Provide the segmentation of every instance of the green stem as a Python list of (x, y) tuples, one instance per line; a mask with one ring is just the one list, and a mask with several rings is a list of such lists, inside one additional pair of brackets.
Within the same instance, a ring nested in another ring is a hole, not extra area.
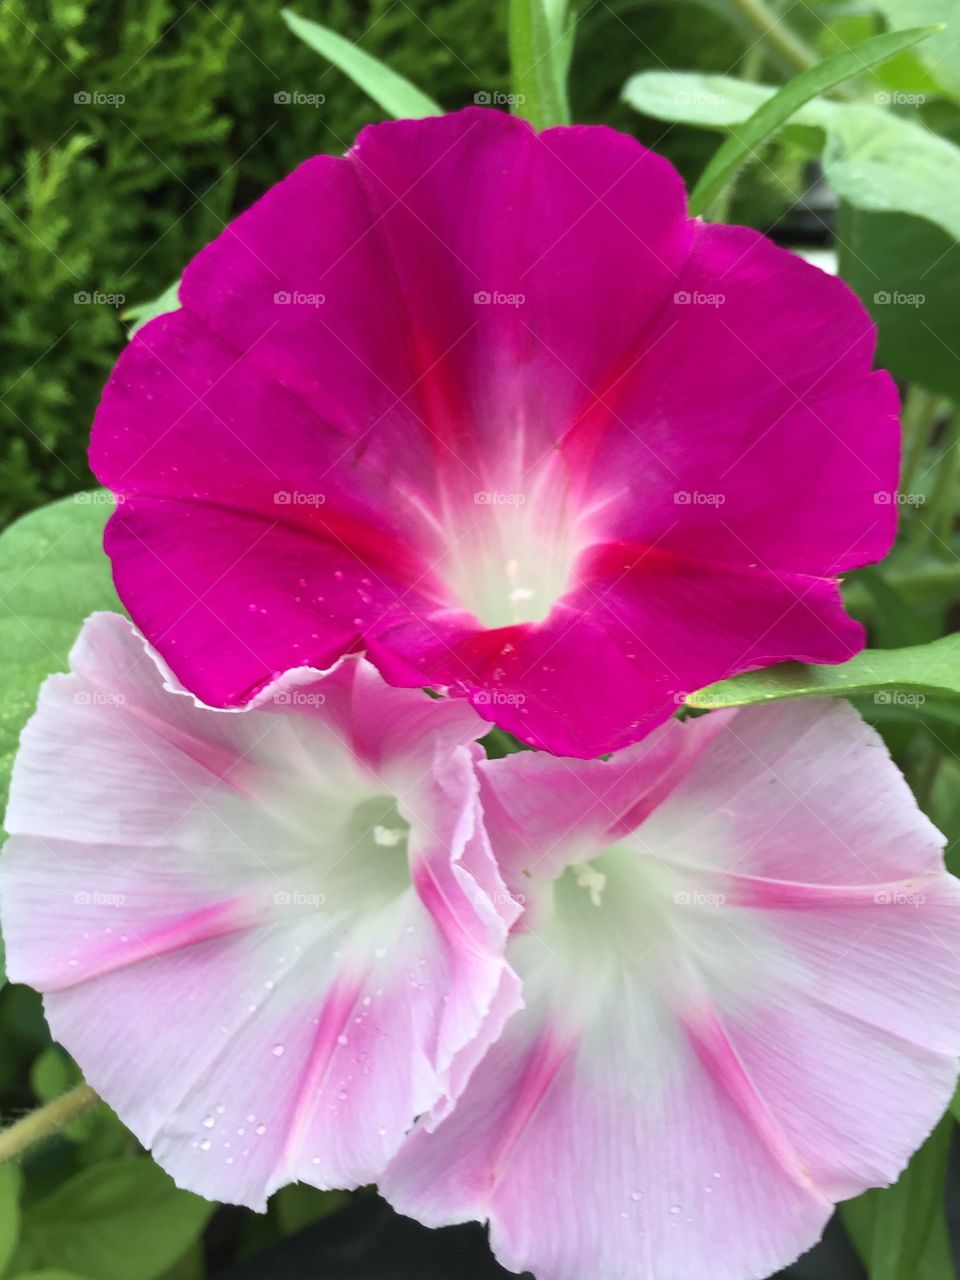
[(798, 70), (805, 70), (818, 64), (821, 60), (815, 51), (789, 28), (764, 0), (729, 0), (731, 7), (736, 10), (743, 19), (753, 27), (768, 46), (777, 52)]
[(899, 490), (904, 493), (913, 493), (913, 485), (939, 416), (942, 398), (918, 386), (911, 386), (907, 392), (903, 408), (904, 459)]
[(934, 464), (935, 476), (930, 502), (924, 514), (919, 513), (915, 528), (901, 554), (904, 567), (912, 567), (918, 556), (931, 549), (940, 554), (943, 550), (943, 543), (948, 543), (957, 517), (958, 501), (957, 487), (960, 476), (960, 411), (956, 411), (949, 419), (946, 430), (946, 447), (938, 462)]
[(941, 459), (936, 478), (932, 503), (931, 521), (934, 525), (934, 531), (941, 543), (949, 541), (957, 519), (958, 499), (958, 481), (960, 477), (960, 410), (952, 415), (947, 428), (948, 445), (946, 453)]
[[(960, 558), (936, 563), (927, 562), (920, 566), (902, 565), (902, 555), (884, 565), (884, 578), (890, 587), (896, 590), (908, 601), (917, 603), (960, 595)], [(855, 581), (844, 588), (844, 598), (848, 607), (858, 615), (869, 616), (875, 608), (874, 602), (862, 584)]]
[(81, 1083), (44, 1106), (37, 1109), (0, 1131), (0, 1165), (21, 1157), (34, 1146), (56, 1135), (63, 1127), (99, 1102), (99, 1097), (89, 1085)]

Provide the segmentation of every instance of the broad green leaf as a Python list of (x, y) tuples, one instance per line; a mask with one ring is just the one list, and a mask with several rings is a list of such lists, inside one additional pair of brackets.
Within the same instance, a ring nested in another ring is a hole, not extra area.
[(754, 704), (797, 697), (873, 693), (879, 705), (902, 702), (906, 705), (921, 705), (925, 696), (960, 696), (960, 634), (952, 634), (927, 644), (887, 650), (866, 650), (847, 662), (836, 665), (819, 665), (790, 662), (779, 664), (713, 684), (687, 695), (686, 706), (699, 709), (711, 709)]
[(127, 335), (130, 340), (139, 329), (156, 317), (179, 309), (179, 290), (181, 281), (177, 280), (153, 300), (126, 309), (121, 315), (124, 320), (132, 323)]
[(303, 1229), (311, 1223), (329, 1216), (345, 1206), (350, 1200), (348, 1193), (337, 1191), (321, 1191), (302, 1183), (295, 1183), (282, 1188), (271, 1198), (270, 1211), (275, 1214), (282, 1233), (288, 1236)]
[(516, 97), (515, 110), (540, 129), (571, 122), (567, 92), (567, 78), (572, 50), (573, 26), (568, 20), (566, 0), (509, 0), (509, 44), (513, 86)]
[(5, 804), (11, 766), (23, 725), (34, 710), (40, 684), (50, 672), (66, 670), (68, 654), (86, 616), (97, 610), (121, 610), (112, 583), (109, 563), (102, 550), (103, 527), (114, 506), (110, 495), (103, 491), (93, 491), (62, 500), (22, 517), (0, 534), (0, 805)]
[(704, 214), (743, 165), (756, 156), (760, 148), (772, 137), (807, 103), (866, 70), (882, 63), (937, 31), (937, 27), (918, 28), (883, 34), (864, 41), (851, 50), (836, 55), (797, 75), (765, 101), (719, 148), (700, 177), (690, 197), (690, 212), (695, 215)]
[(90, 1277), (81, 1276), (75, 1272), (70, 1272), (59, 1269), (46, 1269), (39, 1271), (31, 1271), (27, 1273), (20, 1273), (10, 1278), (10, 1280), (90, 1280)]
[(133, 1158), (101, 1162), (70, 1178), (49, 1195), (29, 1207), (24, 1217), (24, 1234), (45, 1266), (74, 1270), (100, 1280), (153, 1280), (171, 1267), (200, 1234), (215, 1206), (196, 1196), (176, 1188), (171, 1179), (148, 1158)]
[(420, 118), (443, 114), (442, 108), (410, 82), (361, 49), (356, 44), (323, 25), (302, 17), (291, 10), (281, 10), (282, 17), (293, 33), (340, 69), (377, 103), (388, 114), (397, 118)]
[[(960, 149), (945, 138), (904, 117), (878, 106), (836, 102), (816, 97), (794, 113), (789, 124), (817, 127), (827, 134), (822, 159), (825, 178), (842, 198), (857, 208), (878, 212), (901, 212), (928, 219), (940, 226), (955, 239), (960, 239)], [(622, 97), (637, 110), (660, 119), (722, 129), (741, 124), (777, 93), (776, 89), (721, 76), (674, 72), (645, 72), (629, 79)]]
[(947, 29), (932, 38), (917, 51), (917, 55), (926, 67), (936, 83), (955, 97), (960, 98), (960, 10), (957, 0), (875, 0), (876, 6), (892, 26), (897, 27), (918, 24), (943, 24)]
[(79, 1072), (57, 1045), (49, 1045), (33, 1062), (30, 1073), (30, 1084), (39, 1103), (46, 1103), (56, 1098), (80, 1080)]
[[(868, 1191), (863, 1195), (840, 1206), (842, 1220), (871, 1280), (920, 1280), (922, 1259), (936, 1259), (936, 1252), (927, 1253), (932, 1243), (936, 1249), (938, 1227), (942, 1231), (944, 1182), (953, 1121), (949, 1116), (942, 1120), (893, 1187)], [(948, 1280), (948, 1272), (941, 1279)]]
[(960, 295), (960, 243), (931, 221), (902, 214), (868, 212), (842, 204), (837, 233), (840, 275), (856, 290), (880, 329), (876, 361), (900, 378), (960, 400), (960, 355), (957, 324), (957, 299)]
[(0, 1165), (0, 1275), (4, 1274), (18, 1243), (20, 1231), (20, 1209), (21, 1173), (16, 1165)]

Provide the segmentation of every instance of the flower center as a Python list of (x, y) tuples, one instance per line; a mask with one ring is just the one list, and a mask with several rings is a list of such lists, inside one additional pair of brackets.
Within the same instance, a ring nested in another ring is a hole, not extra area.
[(551, 468), (543, 468), (536, 483), (504, 482), (500, 488), (479, 489), (459, 503), (456, 518), (448, 521), (448, 547), (439, 571), (456, 601), (491, 629), (545, 621), (556, 601), (569, 589), (574, 561), (583, 544), (567, 495), (566, 481)]

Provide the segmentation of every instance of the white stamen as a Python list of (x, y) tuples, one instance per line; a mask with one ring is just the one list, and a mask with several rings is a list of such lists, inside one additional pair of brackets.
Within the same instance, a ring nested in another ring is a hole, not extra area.
[(607, 876), (588, 863), (576, 865), (572, 868), (578, 886), (586, 890), (589, 894), (592, 904), (597, 907), (602, 906), (602, 896), (607, 880)]
[(394, 828), (390, 828), (380, 825), (375, 826), (373, 834), (375, 843), (380, 846), (391, 848), (396, 847), (404, 839), (406, 832), (402, 829)]

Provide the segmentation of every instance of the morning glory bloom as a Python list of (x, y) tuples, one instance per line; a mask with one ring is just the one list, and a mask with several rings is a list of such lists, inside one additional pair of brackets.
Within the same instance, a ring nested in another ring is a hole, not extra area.
[(465, 703), (387, 687), (366, 660), (350, 657), (328, 672), (296, 670), (264, 689), (241, 713), (210, 710), (170, 683), (127, 620), (101, 613), (88, 621), (71, 656), (71, 673), (47, 680), (15, 763), (0, 876), (0, 903), (9, 978), (40, 989), (53, 1036), (74, 1056), (90, 1083), (181, 1185), (206, 1196), (261, 1207), (272, 1190), (291, 1181), (347, 1188), (372, 1181), (398, 1149), (415, 1119), (441, 1118), (519, 1000), (517, 981), (503, 958), (506, 932), (518, 908), (503, 888), (479, 817), (476, 737), (486, 726)]
[(156, 319), (137, 334), (110, 377), (95, 423), (90, 459), (100, 480), (123, 499), (106, 533), (118, 589), (135, 622), (185, 686), (211, 706), (242, 706), (280, 672), (307, 665), (326, 669), (344, 654), (362, 650), (391, 685), (447, 689), (526, 742), (558, 754), (595, 757), (637, 741), (672, 714), (685, 692), (736, 672), (789, 658), (838, 663), (863, 646), (863, 631), (841, 608), (838, 575), (884, 556), (894, 535), (899, 439), (896, 390), (886, 373), (872, 371), (875, 329), (849, 287), (750, 230), (689, 219), (680, 175), (633, 139), (601, 126), (535, 130), (498, 111), (471, 109), (439, 118), (383, 123), (364, 130), (347, 156), (311, 158), (226, 228), (186, 269), (179, 311)]
[(943, 839), (918, 808), (880, 740), (848, 704), (810, 701), (752, 709), (669, 725), (609, 762), (574, 762), (527, 754), (481, 765), (486, 822), (507, 883), (528, 902), (507, 953), (523, 981), (525, 1004), (477, 1069), (453, 1113), (431, 1132), (419, 1127), (380, 1184), (398, 1210), (433, 1226), (489, 1218), (492, 1248), (505, 1267), (546, 1280), (745, 1280), (775, 1273), (818, 1238), (837, 1201), (894, 1180), (943, 1112), (954, 1088), (960, 1040), (960, 888), (943, 868)]

